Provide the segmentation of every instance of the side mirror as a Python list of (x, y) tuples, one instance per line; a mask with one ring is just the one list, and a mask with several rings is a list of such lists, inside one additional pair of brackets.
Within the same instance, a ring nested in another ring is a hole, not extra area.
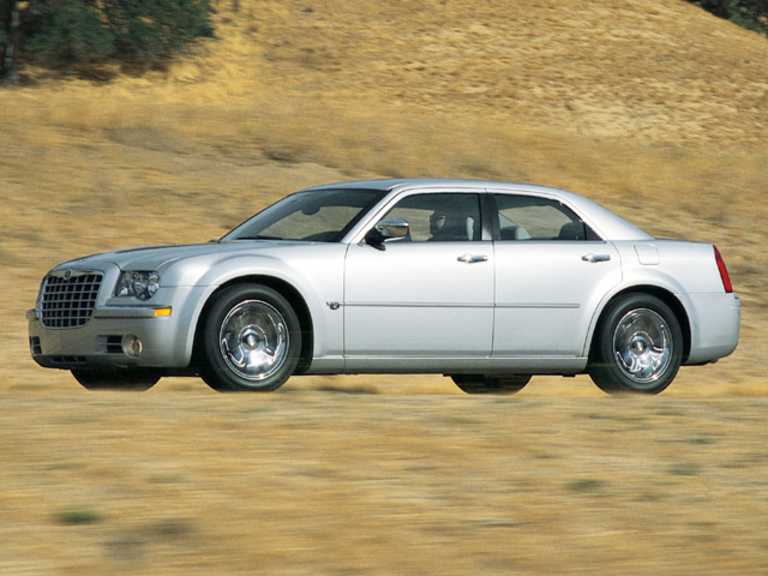
[(405, 220), (401, 218), (394, 218), (392, 219), (386, 219), (379, 222), (368, 232), (365, 238), (366, 243), (377, 249), (381, 250), (385, 249), (385, 242), (393, 240), (399, 240), (407, 237), (409, 233), (409, 223)]

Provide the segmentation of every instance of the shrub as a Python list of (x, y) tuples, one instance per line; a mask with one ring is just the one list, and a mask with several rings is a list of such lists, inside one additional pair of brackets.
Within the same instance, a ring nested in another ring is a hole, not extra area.
[(690, 2), (697, 5), (722, 18), (727, 19), (740, 26), (760, 32), (764, 34), (768, 34), (768, 1), (764, 0), (687, 0)]
[(76, 525), (93, 524), (101, 522), (103, 520), (103, 516), (97, 512), (88, 508), (71, 508), (57, 513), (55, 518), (58, 523), (68, 525)]
[(593, 493), (601, 491), (605, 485), (604, 481), (596, 479), (577, 479), (579, 480), (574, 480), (567, 483), (566, 487), (571, 491), (579, 493)]
[(95, 64), (112, 60), (143, 68), (162, 67), (173, 54), (182, 50), (195, 37), (213, 35), (208, 0), (60, 0), (37, 0), (30, 3), (25, 13), (23, 27), (25, 52), (39, 63), (56, 66), (64, 64)]
[(104, 2), (104, 14), (114, 35), (117, 49), (122, 58), (135, 62), (156, 63), (167, 59), (175, 52), (183, 49), (187, 43), (199, 36), (211, 36), (213, 32), (209, 17), (208, 0), (108, 0)]
[(27, 40), (25, 47), (35, 59), (55, 65), (72, 62), (96, 62), (110, 57), (114, 51), (114, 37), (103, 25), (98, 10), (93, 6), (86, 4), (81, 0), (63, 0), (54, 8), (50, 7), (40, 13), (39, 20), (36, 24), (37, 33)]

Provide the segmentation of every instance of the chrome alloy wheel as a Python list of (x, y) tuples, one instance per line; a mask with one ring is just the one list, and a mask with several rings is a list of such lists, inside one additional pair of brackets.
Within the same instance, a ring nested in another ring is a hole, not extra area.
[(613, 348), (617, 363), (622, 372), (640, 389), (653, 387), (658, 379), (665, 373), (671, 362), (674, 344), (668, 324), (660, 314), (648, 308), (639, 308), (627, 312), (617, 324), (613, 337)]
[(287, 358), (289, 347), (289, 330), (283, 315), (273, 306), (261, 300), (247, 300), (239, 303), (230, 310), (222, 322), (219, 334), (219, 346), (221, 354), (228, 367), (241, 378), (255, 382), (265, 380), (277, 372), (282, 366)]

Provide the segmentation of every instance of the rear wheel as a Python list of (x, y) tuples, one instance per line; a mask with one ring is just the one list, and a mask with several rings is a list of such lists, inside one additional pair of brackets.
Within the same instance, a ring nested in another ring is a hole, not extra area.
[(201, 375), (207, 384), (218, 391), (272, 391), (281, 386), (293, 372), (299, 360), (301, 348), (301, 327), (298, 317), (289, 302), (278, 292), (266, 286), (254, 284), (243, 284), (226, 288), (216, 296), (204, 322), (201, 345), (203, 358)]
[(524, 388), (531, 379), (531, 375), (511, 375), (499, 376), (477, 375), (465, 375), (450, 375), (453, 381), (464, 392), (470, 394), (513, 394), (518, 392)]
[(637, 293), (625, 295), (609, 305), (598, 327), (589, 367), (590, 376), (599, 387), (609, 393), (630, 393), (657, 394), (664, 390), (676, 376), (682, 361), (684, 341), (679, 321), (669, 306), (657, 297), (646, 294)]
[(157, 383), (161, 376), (157, 372), (134, 369), (114, 370), (104, 369), (75, 369), (71, 371), (74, 378), (85, 388), (91, 390), (112, 390), (143, 391), (149, 389)]

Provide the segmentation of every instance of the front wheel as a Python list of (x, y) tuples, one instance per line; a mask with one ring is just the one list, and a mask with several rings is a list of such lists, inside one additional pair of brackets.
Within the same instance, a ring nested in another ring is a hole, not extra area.
[(531, 379), (531, 375), (524, 375), (519, 375), (494, 376), (482, 375), (450, 375), (453, 381), (464, 392), (470, 394), (513, 394), (518, 392), (524, 388)]
[(626, 393), (659, 394), (674, 380), (682, 361), (684, 341), (680, 324), (674, 313), (666, 303), (652, 295), (637, 293), (627, 295), (610, 304), (598, 326), (589, 366), (589, 374), (597, 386), (609, 393)]
[(201, 343), (203, 360), (200, 371), (205, 382), (215, 389), (221, 391), (272, 391), (281, 386), (293, 372), (300, 358), (301, 344), (301, 328), (299, 320), (292, 306), (280, 293), (266, 286), (255, 284), (243, 284), (229, 287), (217, 294), (205, 319)]
[(71, 371), (74, 378), (85, 388), (91, 390), (112, 390), (143, 391), (149, 389), (157, 383), (161, 376), (156, 372), (137, 369), (110, 370), (106, 369), (75, 369)]

